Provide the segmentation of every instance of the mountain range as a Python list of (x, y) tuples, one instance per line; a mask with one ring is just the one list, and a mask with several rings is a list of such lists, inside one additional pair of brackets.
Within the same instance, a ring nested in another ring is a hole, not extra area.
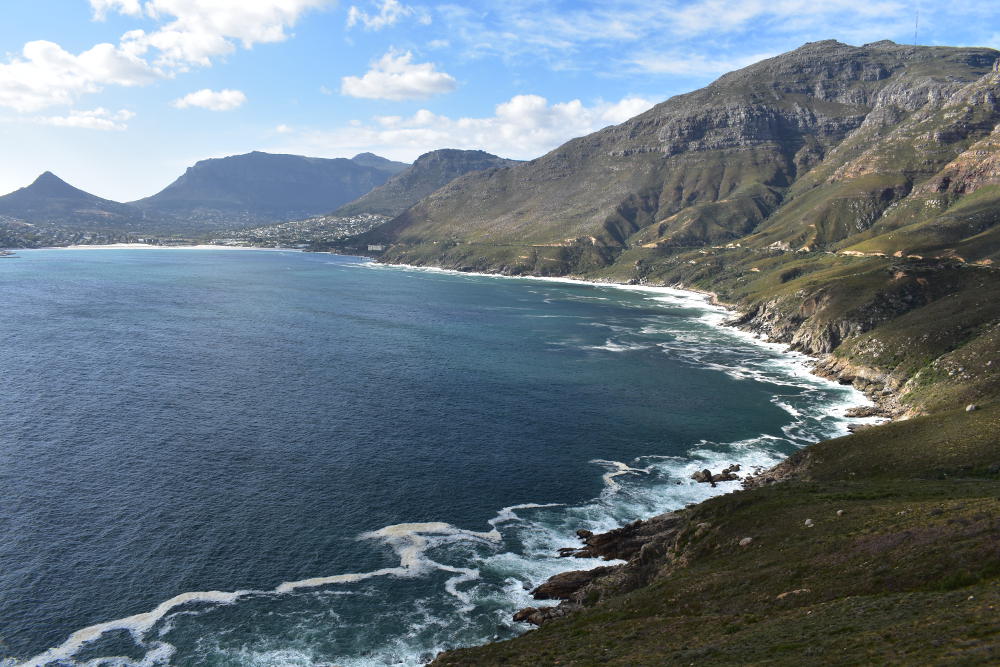
[(69, 185), (50, 172), (43, 174), (30, 185), (0, 198), (0, 214), (22, 226), (26, 223), (44, 231), (48, 227), (75, 232), (94, 230), (149, 234), (194, 234), (246, 225), (290, 220), (326, 213), (368, 192), (410, 166), (404, 163), (391, 161), (370, 153), (362, 153), (351, 159), (327, 159), (253, 152), (248, 154), (200, 161), (159, 193), (127, 204), (106, 200)]
[(384, 159), (367, 152), (350, 159), (340, 158), (330, 159), (253, 152), (248, 154), (200, 161), (156, 195), (130, 203), (154, 216), (189, 221), (200, 221), (209, 227), (234, 226), (233, 221), (247, 222), (286, 221), (326, 213), (357, 198), (382, 184), (410, 165)]
[[(971, 261), (992, 259), (1000, 246), (994, 220), (981, 219), (978, 212), (998, 202), (987, 186), (996, 185), (996, 51), (984, 48), (910, 47), (883, 41), (858, 48), (830, 41), (813, 43), (724, 76), (705, 88), (671, 99), (626, 122), (574, 140), (533, 161), (498, 172), (478, 172), (453, 182), (376, 232), (380, 241), (398, 244), (394, 256), (403, 261), (419, 261), (430, 243), (450, 240), (495, 247), (490, 251), (466, 253), (476, 266), (519, 272), (563, 271), (572, 265), (543, 258), (557, 253), (526, 252), (528, 247), (572, 247), (602, 265), (635, 248), (653, 251), (737, 242), (746, 247), (921, 254), (953, 253)], [(509, 243), (507, 253), (494, 249)]]

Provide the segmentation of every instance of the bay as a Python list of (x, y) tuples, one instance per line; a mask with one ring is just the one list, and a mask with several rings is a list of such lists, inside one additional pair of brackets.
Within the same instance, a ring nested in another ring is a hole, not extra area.
[(843, 409), (862, 400), (856, 392), (808, 375), (803, 359), (719, 326), (723, 313), (690, 293), (459, 274), (374, 265), (364, 259), (294, 252), (159, 249), (61, 250), (24, 251), (0, 264), (0, 656), (12, 663), (44, 664), (48, 661), (199, 665), (422, 664), (441, 649), (512, 636), (525, 628), (509, 617), (531, 601), (527, 591), (554, 573), (600, 563), (555, 558), (556, 548), (575, 545), (575, 529), (602, 530), (724, 491), (691, 482), (690, 473), (705, 467), (769, 465), (808, 442), (844, 432)]

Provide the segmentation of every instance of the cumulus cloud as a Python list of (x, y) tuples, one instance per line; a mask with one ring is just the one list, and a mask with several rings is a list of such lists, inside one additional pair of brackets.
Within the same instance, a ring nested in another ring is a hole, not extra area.
[(78, 54), (71, 53), (51, 41), (38, 40), (26, 43), (21, 52), (0, 63), (0, 105), (23, 113), (53, 106), (73, 104), (81, 95), (95, 93), (110, 85), (131, 86), (147, 84), (160, 77), (172, 76), (193, 66), (209, 66), (213, 58), (230, 53), (240, 45), (247, 49), (258, 43), (278, 42), (287, 39), (289, 30), (305, 12), (323, 7), (332, 0), (145, 0), (89, 0), (95, 19), (103, 19), (111, 12), (146, 17), (160, 23), (153, 31), (131, 30), (122, 35), (118, 44), (100, 43)]
[(179, 109), (185, 109), (195, 107), (215, 111), (227, 111), (235, 109), (241, 106), (247, 101), (247, 97), (242, 91), (230, 89), (215, 91), (208, 89), (203, 89), (189, 94), (172, 102), (172, 106)]
[(254, 44), (284, 41), (288, 36), (287, 30), (295, 24), (303, 13), (326, 6), (330, 0), (147, 0), (144, 6), (146, 14), (151, 18), (169, 22), (151, 33), (140, 30), (130, 31), (123, 38), (135, 51), (144, 53), (151, 48), (159, 52), (156, 61), (162, 65), (181, 66), (192, 64), (205, 66), (210, 64), (212, 58), (233, 52), (238, 41), (244, 48), (251, 48)]
[(285, 124), (279, 124), (275, 129), (276, 132), (280, 134), (287, 134), (293, 132), (293, 128)]
[(72, 104), (81, 94), (98, 92), (106, 85), (134, 86), (149, 83), (163, 74), (139, 58), (116, 46), (106, 43), (99, 44), (77, 55), (72, 54), (53, 42), (40, 40), (26, 43), (20, 55), (12, 57), (8, 63), (0, 63), (0, 105), (23, 112), (34, 111), (51, 106)]
[[(377, 13), (368, 13), (353, 5), (349, 8), (346, 27), (350, 28), (360, 24), (367, 30), (377, 31), (394, 24), (404, 17), (410, 16), (416, 13), (414, 9), (395, 0), (384, 0), (379, 4)], [(429, 16), (424, 12), (420, 12), (421, 23), (430, 23)]]
[(636, 97), (628, 97), (616, 102), (601, 102), (588, 106), (577, 100), (553, 103), (538, 95), (518, 95), (496, 106), (493, 116), (452, 118), (423, 109), (410, 116), (389, 115), (376, 117), (369, 123), (354, 122), (348, 127), (332, 131), (301, 132), (298, 136), (299, 144), (280, 148), (287, 151), (311, 154), (341, 155), (372, 150), (397, 159), (409, 160), (424, 152), (444, 147), (484, 150), (507, 157), (530, 159), (545, 153), (570, 139), (622, 121), (651, 107), (651, 101)]
[(143, 13), (139, 0), (89, 0), (96, 20), (104, 20), (109, 11), (115, 11), (119, 13), (134, 16), (139, 16)]
[(433, 63), (412, 63), (412, 53), (391, 50), (375, 62), (366, 74), (361, 77), (349, 76), (342, 79), (341, 93), (345, 95), (362, 98), (397, 100), (425, 98), (454, 90), (457, 84), (455, 79), (445, 72), (437, 71)]
[(104, 108), (98, 108), (91, 110), (70, 110), (67, 116), (43, 116), (35, 117), (32, 121), (41, 124), (63, 127), (88, 129), (108, 131), (122, 131), (127, 129), (127, 122), (136, 115), (132, 111), (123, 109), (116, 112), (112, 112)]

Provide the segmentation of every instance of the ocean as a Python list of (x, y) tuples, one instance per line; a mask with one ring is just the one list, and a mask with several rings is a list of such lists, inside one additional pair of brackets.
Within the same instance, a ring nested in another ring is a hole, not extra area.
[(740, 463), (745, 471), (769, 465), (809, 442), (846, 433), (845, 408), (865, 401), (856, 391), (809, 375), (806, 359), (720, 325), (726, 314), (694, 293), (533, 279), (513, 279), (378, 265), (361, 258), (297, 252), (129, 248), (20, 251), (0, 264), (0, 665), (420, 665), (441, 650), (515, 636), (527, 628), (510, 620), (514, 610), (534, 604), (528, 591), (557, 572), (606, 563), (557, 558), (558, 548), (577, 545), (576, 529), (604, 530), (739, 487), (734, 481), (714, 489), (689, 479), (693, 471)]

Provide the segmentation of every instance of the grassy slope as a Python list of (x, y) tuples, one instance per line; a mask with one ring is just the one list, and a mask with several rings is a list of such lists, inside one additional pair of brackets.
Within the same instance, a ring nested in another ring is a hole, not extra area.
[[(587, 596), (593, 606), (511, 641), (447, 653), (435, 665), (523, 665), (802, 664), (807, 661), (828, 664), (995, 664), (1000, 658), (1000, 446), (1000, 405), (993, 403), (969, 414), (960, 409), (892, 424), (816, 445), (797, 456), (802, 479), (716, 498), (683, 511), (687, 523), (672, 554), (652, 565), (660, 569), (651, 584), (627, 593), (596, 589)], [(744, 537), (754, 538), (749, 546), (738, 546)]]

